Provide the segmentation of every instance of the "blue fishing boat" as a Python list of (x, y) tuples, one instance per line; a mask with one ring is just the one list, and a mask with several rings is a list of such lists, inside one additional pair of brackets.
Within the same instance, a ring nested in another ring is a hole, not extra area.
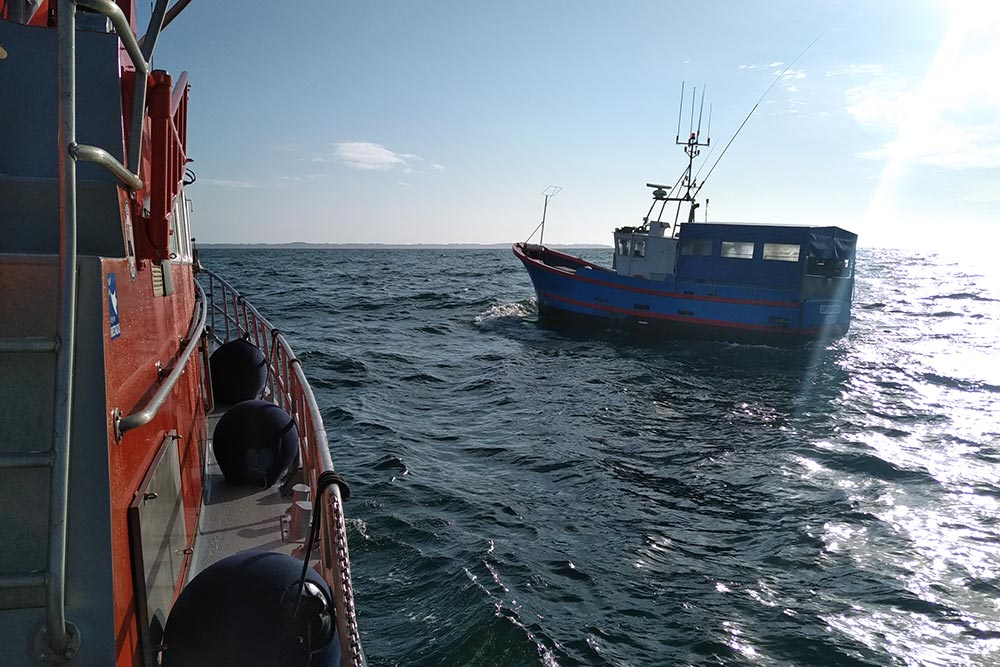
[[(621, 227), (614, 231), (614, 254), (611, 269), (539, 244), (515, 243), (511, 249), (527, 270), (536, 290), (539, 318), (541, 323), (576, 328), (586, 327), (664, 337), (688, 337), (770, 344), (792, 344), (843, 337), (850, 325), (857, 235), (838, 227), (696, 222), (697, 196), (711, 172), (699, 183), (692, 169), (701, 147), (708, 146), (711, 139), (701, 140), (700, 121), (687, 140), (675, 139), (688, 156), (688, 165), (673, 187), (651, 183), (653, 202), (639, 227)], [(558, 191), (544, 192), (547, 201)], [(686, 222), (680, 222), (682, 210), (686, 208)], [(544, 212), (541, 227), (544, 240)], [(670, 190), (682, 193), (672, 197)]]

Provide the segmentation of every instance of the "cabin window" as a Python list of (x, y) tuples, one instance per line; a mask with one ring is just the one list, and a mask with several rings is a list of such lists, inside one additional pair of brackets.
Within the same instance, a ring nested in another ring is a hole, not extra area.
[(796, 244), (765, 243), (763, 249), (763, 259), (770, 260), (793, 262), (798, 262), (800, 257), (800, 246)]
[(729, 258), (749, 259), (753, 259), (755, 244), (752, 242), (728, 241), (722, 241), (721, 256)]
[(809, 257), (807, 264), (807, 275), (829, 278), (842, 278), (851, 276), (851, 261), (848, 259), (839, 260), (831, 259), (820, 259)]
[(693, 239), (683, 243), (681, 247), (681, 254), (691, 256), (710, 256), (712, 253), (712, 241), (709, 239)]
[(633, 243), (633, 253), (632, 253), (634, 257), (645, 257), (645, 240), (635, 240)]
[(630, 254), (631, 250), (631, 243), (630, 239), (620, 238), (618, 240), (618, 253), (621, 255), (626, 256)]

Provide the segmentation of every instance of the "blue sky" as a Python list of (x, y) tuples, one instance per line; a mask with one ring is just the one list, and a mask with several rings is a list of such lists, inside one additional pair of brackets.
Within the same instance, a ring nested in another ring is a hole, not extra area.
[(707, 86), (706, 104), (713, 103), (712, 139), (721, 149), (771, 80), (818, 35), (823, 35), (772, 90), (704, 188), (710, 220), (839, 225), (860, 233), (864, 245), (968, 244), (969, 236), (999, 238), (1000, 176), (1000, 4), (991, 0), (841, 0), (683, 3), (630, 0), (599, 2), (399, 2), (299, 2), (281, 11), (245, 11), (255, 3), (194, 2), (163, 35), (154, 65), (192, 77), (188, 148), (199, 180), (189, 191), (195, 206), (196, 234), (202, 242), (283, 242), (485, 243), (523, 240), (540, 219), (543, 188), (553, 183), (565, 188), (550, 205), (547, 242), (610, 244), (612, 227), (639, 223), (648, 205), (647, 181), (673, 183), (685, 162), (674, 142), (680, 84)]

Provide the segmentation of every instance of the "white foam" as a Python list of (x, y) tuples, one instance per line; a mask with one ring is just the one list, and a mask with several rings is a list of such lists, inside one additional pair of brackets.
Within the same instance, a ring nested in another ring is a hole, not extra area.
[(480, 329), (488, 331), (519, 324), (536, 312), (536, 299), (533, 297), (526, 300), (510, 303), (495, 304), (474, 318), (474, 322)]

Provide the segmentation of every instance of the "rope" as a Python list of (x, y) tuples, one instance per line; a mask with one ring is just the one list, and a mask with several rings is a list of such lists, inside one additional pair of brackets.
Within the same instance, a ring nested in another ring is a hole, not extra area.
[(303, 566), (298, 584), (298, 591), (292, 617), (294, 619), (297, 615), (308, 570), (309, 562), (314, 545), (319, 536), (321, 519), (321, 500), (326, 490), (335, 484), (340, 488), (342, 500), (345, 502), (349, 499), (351, 494), (349, 485), (339, 474), (333, 471), (323, 471), (317, 479), (317, 486), (310, 524), (310, 529), (305, 548)]

